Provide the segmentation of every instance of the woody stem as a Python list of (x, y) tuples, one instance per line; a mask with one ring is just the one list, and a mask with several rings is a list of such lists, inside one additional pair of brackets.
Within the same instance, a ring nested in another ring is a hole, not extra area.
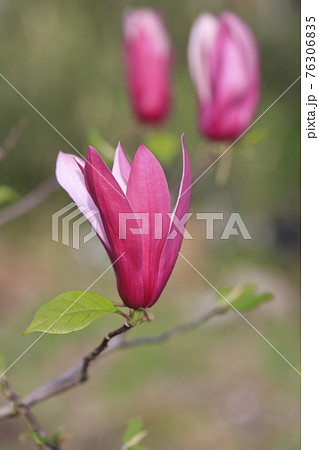
[(83, 364), (81, 373), (80, 382), (85, 382), (88, 378), (88, 370), (90, 365), (107, 347), (110, 340), (115, 337), (126, 332), (131, 329), (134, 325), (126, 321), (121, 327), (107, 334), (102, 341), (96, 348), (83, 358)]

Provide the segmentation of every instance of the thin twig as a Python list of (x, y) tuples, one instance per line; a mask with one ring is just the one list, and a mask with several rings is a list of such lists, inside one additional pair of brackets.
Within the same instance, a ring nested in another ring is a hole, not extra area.
[(83, 358), (83, 363), (81, 373), (80, 382), (85, 382), (88, 378), (88, 370), (90, 365), (108, 346), (109, 341), (113, 338), (126, 332), (134, 326), (129, 323), (125, 322), (121, 327), (110, 333), (106, 335), (100, 345), (96, 347), (93, 351)]
[[(170, 329), (159, 335), (144, 337), (126, 341), (123, 340), (121, 335), (117, 334), (111, 343), (107, 342), (107, 346), (96, 356), (89, 361), (93, 363), (99, 359), (112, 352), (122, 349), (126, 349), (139, 346), (146, 345), (158, 344), (168, 340), (174, 336), (191, 330), (203, 324), (215, 316), (221, 315), (229, 311), (229, 306), (216, 305), (205, 313), (190, 321), (182, 325)], [(24, 405), (31, 407), (43, 401), (75, 387), (83, 383), (83, 361), (82, 361), (58, 377), (53, 379), (39, 387), (22, 399)], [(15, 411), (13, 403), (9, 403), (0, 408), (0, 422), (20, 414), (19, 411)]]
[(45, 181), (38, 186), (33, 190), (22, 198), (17, 202), (1, 211), (0, 212), (0, 226), (1, 226), (25, 214), (30, 211), (46, 199), (50, 195), (58, 189), (58, 185), (55, 178), (50, 178)]
[(22, 118), (12, 129), (9, 134), (5, 139), (0, 147), (0, 161), (2, 161), (11, 151), (14, 148), (27, 126), (27, 122), (26, 120)]
[[(158, 335), (139, 338), (132, 340), (122, 342), (119, 347), (125, 349), (137, 346), (141, 346), (154, 344), (158, 344), (166, 341), (175, 336), (189, 331), (202, 325), (208, 321), (213, 317), (220, 315), (222, 315), (228, 311), (230, 307), (217, 305), (207, 312), (188, 322), (179, 326), (174, 327)], [(0, 419), (1, 421), (1, 414)]]
[(35, 416), (27, 405), (25, 405), (21, 399), (11, 388), (7, 380), (3, 379), (1, 383), (5, 397), (10, 401), (11, 401), (17, 413), (21, 415), (25, 418), (29, 425), (31, 430), (41, 437), (45, 442), (36, 444), (40, 450), (46, 447), (52, 450), (61, 450), (61, 446), (51, 443), (49, 437), (43, 429), (41, 429)]

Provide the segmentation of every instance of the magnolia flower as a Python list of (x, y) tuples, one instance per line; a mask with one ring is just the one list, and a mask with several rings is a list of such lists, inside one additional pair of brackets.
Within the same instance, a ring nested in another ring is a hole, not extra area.
[(236, 138), (251, 124), (260, 98), (260, 80), (259, 53), (255, 38), (249, 27), (239, 18), (231, 12), (225, 12), (218, 18), (208, 13), (201, 14), (195, 21), (192, 27), (189, 40), (188, 53), (189, 71), (195, 87), (198, 100), (199, 118), (199, 126), (202, 133), (210, 138), (221, 140)]
[(128, 87), (133, 107), (136, 114), (141, 120), (152, 122), (159, 121), (166, 117), (169, 111), (171, 102), (171, 83), (172, 49), (169, 36), (162, 16), (151, 8), (128, 10), (124, 15), (123, 26), (124, 54)]
[[(160, 164), (150, 151), (143, 145), (139, 146), (131, 166), (119, 142), (116, 150), (112, 173), (94, 147), (89, 147), (86, 161), (74, 155), (60, 152), (57, 159), (56, 174), (58, 181), (89, 220), (103, 244), (114, 266), (119, 294), (127, 307), (135, 309), (151, 307), (158, 299), (170, 276), (176, 261), (182, 242), (184, 229), (180, 227), (184, 217), (188, 213), (191, 194), (191, 171), (189, 158), (182, 135), (183, 171), (177, 203), (172, 215), (171, 208), (170, 195), (165, 175)], [(139, 218), (146, 219), (146, 226), (141, 226)], [(99, 212), (92, 216), (92, 212)]]

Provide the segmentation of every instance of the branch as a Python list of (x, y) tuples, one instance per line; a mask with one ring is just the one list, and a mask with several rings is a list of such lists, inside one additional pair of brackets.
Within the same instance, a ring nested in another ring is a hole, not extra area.
[(15, 146), (18, 141), (25, 130), (27, 125), (27, 121), (24, 119), (20, 119), (20, 120), (12, 129), (0, 147), (0, 161), (1, 161), (6, 157), (7, 157), (10, 152)]
[[(202, 325), (215, 316), (221, 315), (229, 311), (229, 305), (223, 306), (217, 305), (212, 308), (207, 312), (188, 322), (179, 326), (174, 327), (159, 335), (143, 337), (128, 341), (123, 341), (118, 347), (125, 349), (137, 346), (149, 345), (154, 344), (158, 344), (166, 341), (175, 336), (186, 332), (198, 327)], [(1, 419), (1, 413), (0, 415), (0, 421)]]
[[(174, 336), (178, 335), (191, 330), (203, 324), (215, 316), (221, 315), (229, 311), (229, 307), (217, 305), (212, 308), (207, 312), (192, 320), (182, 325), (170, 329), (163, 333), (158, 335), (139, 338), (127, 341), (124, 341), (117, 331), (121, 330), (123, 327), (113, 332), (114, 338), (109, 344), (110, 339), (106, 341), (106, 346), (92, 359), (88, 354), (90, 360), (90, 364), (112, 352), (121, 349), (126, 349), (138, 346), (147, 345), (158, 344), (168, 340)], [(22, 399), (23, 404), (29, 408), (43, 401), (82, 384), (87, 373), (83, 371), (85, 358), (84, 360), (67, 371), (58, 377), (53, 379), (39, 387)], [(0, 407), (0, 422), (13, 417), (21, 413), (14, 408), (14, 404), (12, 402)], [(121, 333), (123, 333), (128, 330), (122, 330)]]
[(91, 363), (95, 361), (98, 356), (108, 347), (108, 344), (111, 339), (124, 333), (131, 329), (133, 326), (132, 324), (125, 322), (123, 326), (108, 334), (104, 338), (100, 345), (87, 355), (83, 359), (82, 367), (81, 371), (80, 382), (85, 382), (88, 378), (88, 370)]
[[(184, 333), (202, 325), (213, 317), (226, 313), (229, 309), (228, 306), (221, 306), (217, 305), (210, 309), (209, 311), (186, 323), (170, 329), (156, 336), (150, 336), (124, 341), (117, 331), (121, 330), (122, 327), (112, 333), (114, 338), (109, 345), (110, 338), (106, 343), (108, 345), (102, 349), (94, 358), (90, 358), (89, 364), (94, 362), (110, 353), (120, 349), (125, 349), (145, 345), (158, 344), (168, 340), (174, 336)], [(39, 387), (22, 399), (24, 405), (31, 407), (41, 402), (71, 389), (83, 383), (87, 372), (84, 372), (84, 366), (83, 361), (57, 377)], [(19, 411), (16, 411), (12, 402), (0, 407), (0, 422), (15, 416), (19, 415)], [(128, 330), (124, 330), (120, 332), (123, 333)]]
[(0, 226), (1, 226), (25, 214), (30, 211), (47, 198), (47, 197), (58, 189), (58, 185), (55, 178), (50, 178), (42, 183), (16, 203), (6, 208), (0, 212)]
[(43, 443), (38, 443), (37, 445), (40, 450), (46, 447), (52, 450), (61, 450), (60, 446), (56, 445), (51, 442), (49, 437), (43, 429), (41, 429), (36, 418), (28, 406), (25, 405), (21, 399), (10, 387), (6, 379), (1, 380), (1, 385), (3, 389), (3, 392), (7, 399), (12, 402), (17, 413), (21, 415), (25, 418), (29, 425), (31, 430), (38, 436), (43, 439)]

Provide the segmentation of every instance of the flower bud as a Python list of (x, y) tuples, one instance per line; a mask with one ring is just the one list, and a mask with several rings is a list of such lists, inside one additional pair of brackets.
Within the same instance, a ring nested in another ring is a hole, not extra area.
[(128, 88), (133, 108), (138, 118), (144, 121), (151, 122), (157, 122), (163, 120), (168, 114), (171, 104), (171, 85), (172, 49), (170, 39), (162, 16), (154, 10), (148, 8), (131, 10), (127, 11), (124, 16), (123, 26), (124, 55)]
[(207, 137), (218, 140), (235, 139), (248, 128), (253, 119), (260, 97), (260, 81), (259, 52), (255, 38), (249, 27), (239, 18), (231, 12), (225, 12), (217, 18), (208, 13), (201, 14), (195, 21), (191, 30), (188, 48), (188, 60), (190, 74), (194, 84), (198, 101), (198, 110), (200, 131)]

